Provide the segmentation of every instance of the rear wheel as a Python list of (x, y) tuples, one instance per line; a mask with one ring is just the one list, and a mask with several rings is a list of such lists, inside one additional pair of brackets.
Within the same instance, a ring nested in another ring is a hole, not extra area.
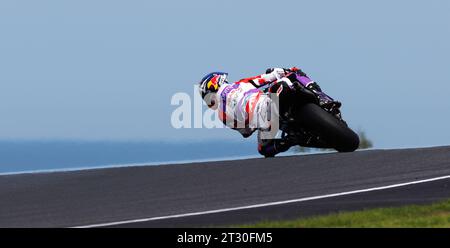
[(346, 124), (327, 112), (317, 105), (312, 103), (309, 103), (299, 107), (296, 112), (296, 119), (299, 124), (318, 135), (335, 149), (340, 152), (351, 152), (356, 150), (359, 145), (359, 138), (357, 134), (349, 128)]

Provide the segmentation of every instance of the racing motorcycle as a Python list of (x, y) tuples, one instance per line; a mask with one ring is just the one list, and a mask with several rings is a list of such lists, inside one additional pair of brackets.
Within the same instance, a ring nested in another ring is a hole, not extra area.
[(288, 81), (293, 84), (295, 99), (295, 104), (290, 104), (288, 111), (279, 117), (279, 128), (281, 131), (281, 139), (287, 141), (290, 146), (298, 145), (303, 147), (324, 148), (329, 148), (337, 150), (339, 152), (353, 152), (359, 147), (359, 137), (354, 131), (350, 129), (342, 117), (340, 109), (341, 104), (328, 95), (321, 91), (320, 87), (309, 87), (310, 80), (301, 72), (290, 72), (281, 80)]

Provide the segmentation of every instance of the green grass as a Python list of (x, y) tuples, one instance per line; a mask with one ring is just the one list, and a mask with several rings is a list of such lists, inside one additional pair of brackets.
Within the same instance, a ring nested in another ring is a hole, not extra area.
[(322, 216), (300, 219), (284, 221), (265, 221), (253, 224), (243, 225), (237, 227), (253, 227), (257, 228), (264, 227), (285, 228), (304, 227), (392, 227), (403, 227), (407, 228), (412, 227), (450, 227), (450, 200), (428, 205), (415, 205), (402, 207), (382, 208), (350, 212), (344, 212)]

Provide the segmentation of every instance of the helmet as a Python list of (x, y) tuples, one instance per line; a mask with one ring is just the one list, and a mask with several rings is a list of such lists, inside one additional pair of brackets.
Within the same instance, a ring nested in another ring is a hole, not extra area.
[(208, 94), (217, 92), (220, 86), (226, 81), (228, 74), (229, 73), (221, 72), (213, 72), (208, 74), (200, 81), (199, 86), (199, 91), (203, 99)]

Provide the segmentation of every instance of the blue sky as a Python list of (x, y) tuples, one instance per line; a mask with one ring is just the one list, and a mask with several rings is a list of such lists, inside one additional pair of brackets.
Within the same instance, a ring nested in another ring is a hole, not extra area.
[(402, 147), (450, 144), (450, 99), (450, 2), (445, 0), (413, 1), (215, 1), (46, 1), (0, 1), (0, 139), (13, 140), (36, 139), (123, 140), (163, 140), (174, 141), (216, 139), (240, 140), (236, 132), (225, 129), (190, 129), (174, 130), (170, 124), (170, 116), (175, 107), (170, 105), (171, 96), (178, 91), (194, 94), (192, 87), (206, 72), (219, 70), (229, 72), (232, 80), (261, 73), (269, 66), (299, 66), (321, 85), (326, 92), (343, 102), (344, 117), (354, 129), (364, 129), (377, 147)]

